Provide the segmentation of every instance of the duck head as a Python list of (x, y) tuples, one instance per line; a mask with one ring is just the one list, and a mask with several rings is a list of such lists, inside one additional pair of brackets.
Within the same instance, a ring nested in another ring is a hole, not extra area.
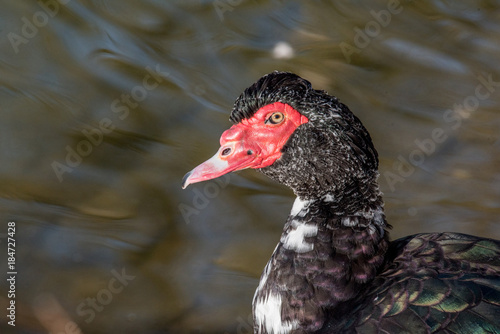
[(378, 162), (377, 153), (367, 131), (356, 116), (335, 97), (329, 95), (324, 91), (313, 89), (310, 82), (294, 74), (285, 72), (273, 72), (263, 77), (244, 91), (236, 101), (230, 117), (233, 126), (222, 134), (220, 141), (221, 146), (215, 155), (186, 174), (183, 180), (183, 189), (191, 184), (212, 179), (234, 171), (250, 168), (256, 169), (275, 180), (290, 187), (301, 199), (310, 199), (326, 196), (342, 197), (342, 193), (353, 187), (358, 189), (360, 184), (374, 182), (378, 175)]

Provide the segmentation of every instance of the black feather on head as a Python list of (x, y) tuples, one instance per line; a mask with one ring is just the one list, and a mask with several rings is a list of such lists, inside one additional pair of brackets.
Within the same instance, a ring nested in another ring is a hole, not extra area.
[(246, 89), (238, 98), (235, 102), (234, 107), (230, 116), (230, 121), (238, 124), (241, 120), (251, 118), (257, 110), (266, 105), (276, 102), (281, 102), (289, 104), (295, 108), (296, 102), (305, 98), (312, 89), (311, 83), (295, 74), (287, 72), (281, 72), (275, 71), (264, 76), (251, 86)]

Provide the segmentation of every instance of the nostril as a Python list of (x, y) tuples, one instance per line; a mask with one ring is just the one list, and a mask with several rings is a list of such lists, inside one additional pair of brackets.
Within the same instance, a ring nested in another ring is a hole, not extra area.
[(232, 149), (228, 147), (229, 148), (225, 148), (221, 153), (222, 156), (226, 156), (230, 154), (232, 151)]

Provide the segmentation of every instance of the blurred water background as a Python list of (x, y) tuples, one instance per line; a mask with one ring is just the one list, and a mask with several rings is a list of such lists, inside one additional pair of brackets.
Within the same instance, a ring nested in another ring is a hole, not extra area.
[(16, 223), (16, 327), (8, 325), (9, 282), (0, 281), (0, 333), (193, 333), (251, 333), (251, 300), (261, 272), (275, 246), (294, 199), (292, 192), (254, 171), (244, 171), (181, 191), (181, 176), (217, 151), (220, 134), (231, 125), (227, 120), (235, 98), (262, 75), (273, 70), (292, 71), (310, 80), (314, 87), (335, 94), (355, 112), (369, 130), (380, 155), (380, 179), (393, 238), (420, 232), (453, 231), (500, 239), (500, 1), (275, 1), (207, 0), (193, 1), (63, 0), (2, 1), (0, 15), (0, 268), (7, 276), (7, 223)]

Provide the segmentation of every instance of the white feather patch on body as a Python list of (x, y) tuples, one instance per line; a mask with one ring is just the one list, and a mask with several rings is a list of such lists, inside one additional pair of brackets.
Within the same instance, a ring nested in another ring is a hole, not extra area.
[(273, 252), (273, 254), (270, 259), (266, 265), (263, 273), (259, 282), (259, 284), (255, 292), (253, 300), (253, 306), (256, 302), (257, 296), (258, 295), (260, 291), (262, 291), (267, 281), (270, 271), (271, 273), (272, 264), (272, 260), (277, 249), (279, 245), (280, 244), (278, 244)]
[(358, 226), (359, 223), (357, 217), (353, 216), (354, 217), (343, 217), (341, 220), (342, 225), (348, 227)]
[(303, 223), (298, 223), (294, 221), (292, 224), (292, 230), (282, 237), (281, 242), (283, 243), (283, 247), (289, 250), (293, 250), (299, 253), (302, 253), (310, 251), (314, 249), (314, 244), (305, 241), (305, 237), (317, 236), (318, 228), (316, 225), (305, 224)]
[(268, 334), (287, 334), (298, 327), (298, 321), (296, 320), (292, 322), (288, 321), (282, 321), (281, 314), (282, 299), (280, 295), (275, 293), (270, 293), (270, 294), (258, 300), (254, 308), (254, 314), (257, 327), (260, 331), (265, 328)]

